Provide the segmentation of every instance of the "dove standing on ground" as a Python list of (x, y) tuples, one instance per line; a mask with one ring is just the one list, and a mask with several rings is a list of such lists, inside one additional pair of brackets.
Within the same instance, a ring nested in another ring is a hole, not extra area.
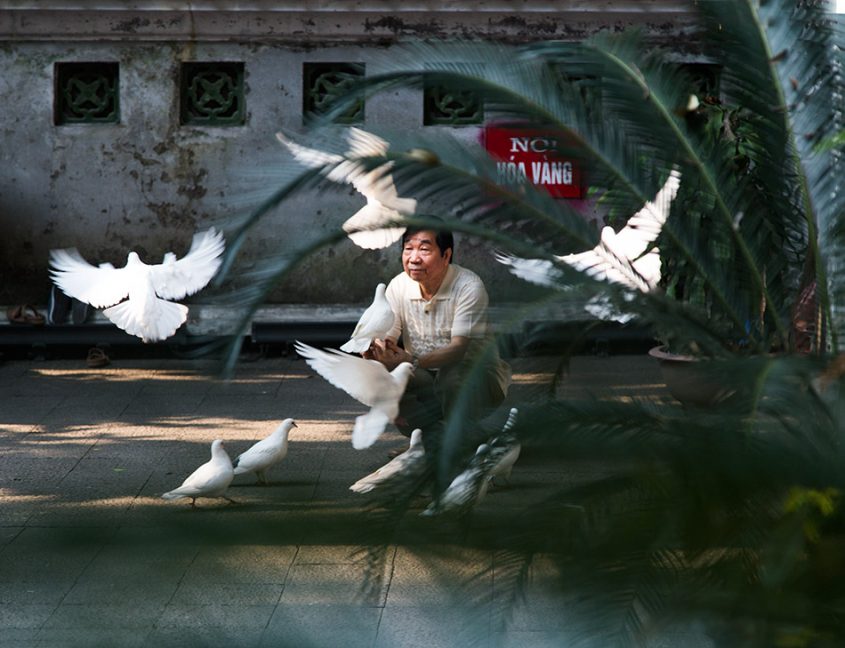
[(439, 497), (428, 506), (420, 515), (425, 516), (432, 516), (447, 513), (465, 514), (469, 512), (485, 495), (489, 484), (490, 454), (491, 448), (490, 444), (482, 443), (477, 449), (466, 469), (457, 475)]
[[(672, 203), (679, 189), (681, 176), (677, 170), (672, 170), (653, 201), (648, 202), (628, 220), (627, 224), (617, 233), (609, 225), (602, 229), (599, 244), (592, 249), (579, 253), (556, 257), (559, 262), (564, 263), (596, 279), (616, 283), (641, 292), (648, 292), (656, 288), (661, 278), (661, 266), (659, 252), (656, 248), (645, 254), (647, 247), (657, 239), (670, 212)], [(524, 280), (541, 285), (557, 287), (562, 274), (549, 259), (526, 259), (498, 253), (497, 260), (510, 268), (511, 273)], [(597, 302), (587, 308), (598, 317), (627, 321), (631, 317), (613, 312), (606, 304)]]
[(287, 454), (288, 448), (288, 437), (290, 430), (294, 427), (298, 427), (292, 418), (287, 418), (267, 437), (251, 446), (248, 450), (238, 456), (233, 463), (235, 476), (255, 471), (258, 482), (267, 485), (266, 470), (283, 460)]
[(518, 408), (511, 408), (506, 421), (499, 436), (491, 442), (491, 458), (494, 459), (498, 458), (489, 473), (491, 482), (496, 477), (501, 477), (507, 481), (510, 477), (512, 469), (520, 454), (521, 450), (521, 445), (512, 434), (511, 430), (516, 423), (518, 412)]
[(192, 474), (187, 477), (180, 487), (171, 491), (164, 493), (161, 497), (168, 500), (191, 497), (191, 506), (195, 506), (196, 499), (201, 497), (210, 498), (223, 498), (233, 503), (235, 502), (224, 494), (234, 478), (234, 472), (232, 463), (223, 445), (223, 440), (217, 439), (211, 443), (211, 459), (196, 469)]
[(458, 513), (466, 513), (483, 499), (494, 477), (499, 476), (509, 478), (514, 464), (519, 456), (522, 447), (516, 440), (511, 431), (516, 422), (518, 412), (517, 408), (511, 408), (507, 419), (499, 435), (490, 441), (480, 445), (464, 471), (457, 475), (439, 498), (428, 506), (420, 515), (431, 516), (447, 512)]
[(358, 322), (351, 336), (350, 340), (339, 348), (344, 351), (350, 353), (362, 353), (368, 350), (374, 338), (383, 339), (393, 326), (395, 316), (385, 296), (386, 287), (385, 283), (379, 283), (376, 289), (374, 299), (370, 306), (365, 310)]
[(413, 215), (417, 205), (416, 199), (399, 197), (390, 171), (394, 162), (388, 162), (370, 170), (361, 160), (365, 158), (386, 156), (389, 144), (382, 138), (352, 126), (348, 132), (349, 149), (345, 155), (333, 154), (302, 146), (291, 141), (283, 133), (277, 133), (277, 139), (284, 144), (300, 163), (311, 168), (324, 167), (324, 173), (328, 179), (334, 182), (353, 185), (367, 200), (367, 204), (341, 225), (351, 240), (360, 247), (367, 249), (379, 249), (389, 246), (401, 237), (405, 227), (382, 227), (386, 225), (401, 222), (402, 215)]
[(356, 418), (352, 436), (352, 446), (357, 449), (367, 448), (373, 444), (383, 432), (388, 423), (392, 423), (399, 413), (399, 402), (413, 372), (413, 366), (408, 362), (403, 362), (390, 372), (378, 361), (361, 358), (332, 349), (323, 351), (296, 341), (295, 349), (315, 371), (333, 385), (345, 391), (354, 398), (371, 408), (369, 412)]
[(357, 493), (368, 493), (398, 475), (408, 476), (415, 475), (423, 471), (425, 467), (424, 447), (422, 443), (422, 430), (418, 428), (411, 433), (409, 448), (386, 464), (372, 473), (360, 479), (350, 486), (350, 490)]
[(98, 308), (106, 308), (103, 312), (114, 324), (128, 333), (139, 337), (145, 342), (154, 342), (171, 337), (187, 319), (188, 307), (172, 302), (197, 292), (207, 285), (219, 268), (224, 247), (222, 234), (211, 229), (194, 235), (190, 251), (180, 260), (171, 252), (166, 253), (162, 264), (146, 265), (135, 251), (130, 252), (125, 267), (115, 268), (109, 264), (91, 265), (74, 249), (51, 250), (50, 257), (52, 278), (65, 294)]

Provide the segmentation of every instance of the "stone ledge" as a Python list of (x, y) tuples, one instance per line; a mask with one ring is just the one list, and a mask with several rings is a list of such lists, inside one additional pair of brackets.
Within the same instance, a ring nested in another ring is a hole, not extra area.
[(639, 24), (656, 35), (668, 31), (677, 34), (678, 25), (692, 22), (694, 15), (684, 3), (671, 0), (607, 0), (601, 1), (571, 0), (558, 3), (536, 3), (532, 6), (514, 2), (420, 2), (399, 5), (393, 2), (278, 3), (264, 2), (238, 3), (238, 8), (225, 8), (216, 3), (155, 2), (151, 3), (14, 2), (0, 0), (0, 40), (11, 41), (254, 41), (312, 45), (336, 42), (365, 42), (384, 43), (410, 37), (423, 38), (476, 37), (515, 41), (546, 39), (581, 39), (600, 28)]

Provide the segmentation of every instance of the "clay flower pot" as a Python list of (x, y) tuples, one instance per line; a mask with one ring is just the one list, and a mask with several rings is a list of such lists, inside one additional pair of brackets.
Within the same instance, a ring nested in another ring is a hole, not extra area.
[(665, 346), (658, 346), (649, 350), (649, 355), (658, 360), (663, 378), (666, 385), (673, 397), (685, 406), (700, 407), (707, 407), (725, 400), (734, 394), (734, 390), (724, 387), (713, 372), (708, 370), (707, 361), (690, 355), (670, 353)]

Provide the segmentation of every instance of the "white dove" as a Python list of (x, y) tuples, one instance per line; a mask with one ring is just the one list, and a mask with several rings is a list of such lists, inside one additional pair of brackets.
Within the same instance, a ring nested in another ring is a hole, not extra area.
[(165, 493), (161, 497), (168, 500), (191, 497), (191, 506), (195, 506), (196, 499), (202, 497), (211, 498), (220, 497), (232, 502), (235, 502), (224, 495), (233, 479), (234, 475), (232, 463), (223, 445), (223, 440), (217, 439), (211, 443), (211, 459), (199, 467), (190, 475), (186, 478), (180, 487)]
[(265, 471), (275, 464), (283, 460), (287, 454), (288, 448), (288, 437), (290, 430), (294, 427), (298, 427), (292, 418), (287, 418), (267, 437), (251, 446), (248, 450), (238, 456), (233, 463), (235, 476), (250, 472), (255, 472), (259, 483), (267, 484)]
[(518, 412), (517, 408), (511, 408), (507, 420), (498, 436), (489, 442), (480, 444), (474, 456), (470, 460), (465, 470), (457, 475), (443, 493), (420, 514), (430, 516), (448, 512), (461, 514), (467, 512), (483, 499), (494, 477), (499, 476), (509, 478), (513, 466), (520, 454), (521, 446), (512, 435), (511, 431), (516, 422)]
[(394, 314), (385, 296), (386, 285), (380, 282), (376, 288), (374, 299), (370, 306), (364, 311), (353, 332), (349, 341), (342, 345), (340, 349), (349, 353), (363, 353), (369, 348), (374, 338), (383, 339), (385, 335), (392, 328), (394, 321)]
[(491, 448), (489, 444), (484, 443), (478, 446), (475, 454), (471, 459), (466, 469), (457, 475), (439, 497), (419, 514), (423, 516), (432, 516), (447, 513), (465, 514), (485, 497), (490, 481), (489, 470), (491, 465), (489, 461)]
[(302, 146), (291, 141), (283, 133), (277, 133), (276, 137), (294, 156), (301, 164), (313, 168), (324, 167), (324, 173), (329, 180), (338, 183), (352, 184), (367, 200), (367, 204), (343, 223), (342, 227), (354, 244), (366, 249), (379, 249), (389, 246), (401, 237), (405, 227), (382, 227), (401, 221), (402, 215), (411, 215), (415, 213), (417, 202), (414, 198), (399, 198), (392, 176), (389, 172), (394, 162), (388, 162), (370, 170), (360, 159), (385, 156), (389, 145), (382, 138), (352, 126), (348, 132), (347, 138), (349, 149), (344, 156)]
[(422, 430), (418, 428), (411, 433), (409, 448), (386, 464), (372, 473), (360, 479), (350, 486), (350, 490), (357, 493), (368, 493), (397, 475), (409, 475), (422, 471), (425, 467), (424, 447), (422, 443)]
[(325, 351), (314, 348), (296, 341), (295, 348), (311, 367), (333, 385), (345, 391), (354, 398), (371, 408), (369, 412), (356, 418), (352, 435), (352, 446), (357, 449), (367, 448), (372, 445), (383, 432), (388, 423), (393, 422), (399, 411), (399, 402), (413, 372), (413, 366), (407, 362), (400, 363), (391, 373), (380, 362), (362, 358), (331, 349)]
[(510, 477), (513, 467), (521, 452), (521, 444), (512, 436), (511, 431), (517, 420), (518, 408), (511, 408), (507, 419), (499, 436), (491, 442), (491, 458), (495, 459), (498, 458), (489, 473), (491, 481), (498, 477), (502, 477), (507, 481)]
[(114, 324), (128, 333), (140, 337), (145, 343), (163, 340), (174, 334), (187, 318), (188, 307), (169, 300), (181, 299), (202, 289), (212, 278), (219, 268), (224, 247), (222, 234), (211, 229), (194, 235), (190, 251), (180, 260), (171, 252), (166, 253), (162, 264), (148, 265), (141, 261), (137, 253), (133, 251), (128, 254), (126, 265), (120, 269), (104, 263), (97, 267), (88, 263), (76, 249), (60, 249), (50, 251), (51, 277), (64, 293), (97, 308), (106, 308), (103, 312)]
[[(559, 261), (587, 274), (593, 278), (623, 285), (631, 289), (648, 292), (654, 289), (660, 281), (661, 269), (659, 250), (653, 249), (644, 254), (652, 242), (656, 240), (669, 214), (671, 206), (680, 185), (681, 174), (673, 168), (663, 186), (656, 195), (654, 201), (648, 202), (628, 220), (627, 224), (617, 233), (609, 225), (602, 229), (599, 244), (592, 249), (579, 253), (555, 257)], [(561, 274), (552, 261), (543, 259), (526, 259), (498, 253), (497, 260), (510, 268), (511, 273), (526, 281), (547, 286), (558, 287)], [(627, 321), (629, 316), (609, 312), (605, 304), (597, 302), (587, 306), (594, 315)]]

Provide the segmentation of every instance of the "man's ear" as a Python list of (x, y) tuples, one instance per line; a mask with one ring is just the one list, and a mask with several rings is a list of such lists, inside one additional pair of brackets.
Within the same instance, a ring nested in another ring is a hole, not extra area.
[(448, 264), (451, 262), (452, 252), (452, 248), (447, 248), (444, 255)]

